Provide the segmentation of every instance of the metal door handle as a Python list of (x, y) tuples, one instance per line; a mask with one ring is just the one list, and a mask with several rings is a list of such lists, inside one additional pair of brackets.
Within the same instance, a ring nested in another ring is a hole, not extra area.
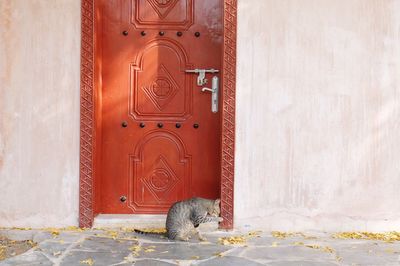
[(208, 91), (212, 92), (211, 101), (211, 109), (213, 113), (217, 113), (218, 111), (218, 106), (219, 88), (219, 78), (216, 76), (215, 75), (212, 79), (212, 88), (205, 88), (207, 87), (202, 88), (202, 92)]
[(218, 73), (219, 71), (220, 70), (212, 69), (195, 69), (191, 70), (185, 70), (186, 73), (193, 73), (198, 74), (197, 83), (198, 86), (202, 86), (206, 84), (207, 84), (207, 79), (205, 78), (205, 74), (208, 73)]

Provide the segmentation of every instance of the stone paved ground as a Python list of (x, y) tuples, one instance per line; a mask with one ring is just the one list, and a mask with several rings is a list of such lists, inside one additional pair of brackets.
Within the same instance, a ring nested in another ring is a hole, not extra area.
[(103, 230), (88, 230), (80, 232), (78, 229), (65, 230), (48, 229), (44, 230), (32, 230), (0, 229), (0, 235), (16, 240), (32, 240), (38, 244), (27, 252), (0, 262), (0, 266), (11, 265), (121, 265), (152, 266), (184, 265), (219, 266), (244, 265), (248, 266), (267, 265), (309, 266), (350, 265), (400, 265), (400, 241), (388, 242), (377, 240), (351, 239), (334, 239), (331, 234), (311, 232), (304, 234), (294, 234), (290, 235), (277, 233), (261, 232), (225, 232), (221, 231), (203, 234), (207, 237), (208, 242), (199, 242), (193, 239), (189, 243), (173, 242), (158, 237), (138, 235), (125, 228), (117, 231)]

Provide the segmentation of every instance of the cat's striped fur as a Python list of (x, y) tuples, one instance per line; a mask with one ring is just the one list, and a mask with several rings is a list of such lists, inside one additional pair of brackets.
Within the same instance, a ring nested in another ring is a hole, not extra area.
[[(197, 197), (177, 202), (171, 206), (167, 215), (166, 224), (166, 236), (171, 240), (175, 240), (188, 241), (191, 236), (196, 235), (200, 240), (205, 241), (205, 238), (200, 233), (197, 228), (200, 224), (215, 221), (220, 222), (223, 220), (220, 216), (220, 199), (212, 200)], [(136, 229), (135, 232), (145, 234), (155, 234), (153, 233), (146, 233)]]
[(166, 223), (167, 235), (169, 239), (174, 240), (188, 241), (192, 235), (196, 235), (201, 240), (206, 240), (201, 235), (197, 228), (201, 223), (205, 223), (214, 221), (221, 222), (223, 219), (219, 217), (220, 213), (220, 199), (212, 200), (201, 198), (192, 198), (187, 200), (176, 202), (169, 210), (167, 217)]

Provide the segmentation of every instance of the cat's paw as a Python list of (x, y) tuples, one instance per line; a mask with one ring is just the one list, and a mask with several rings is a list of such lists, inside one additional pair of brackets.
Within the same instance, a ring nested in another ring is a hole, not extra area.
[(218, 222), (222, 222), (224, 219), (222, 217), (218, 217)]
[(199, 240), (203, 242), (206, 242), (207, 240), (208, 239), (202, 236), (198, 238), (200, 239)]

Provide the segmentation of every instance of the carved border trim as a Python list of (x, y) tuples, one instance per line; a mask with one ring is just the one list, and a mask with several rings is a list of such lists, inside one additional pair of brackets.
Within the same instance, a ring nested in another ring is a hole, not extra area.
[(80, 175), (79, 208), (79, 223), (80, 227), (91, 227), (94, 219), (93, 208), (94, 195), (93, 191), (94, 185), (93, 180), (94, 164), (95, 132), (95, 119), (94, 114), (95, 110), (94, 91), (94, 0), (81, 0), (81, 68), (80, 99)]
[(223, 57), (223, 71), (222, 82), (223, 86), (222, 105), (222, 142), (221, 148), (222, 152), (221, 159), (221, 214), (224, 220), (221, 225), (222, 228), (229, 229), (233, 229), (234, 209), (234, 170), (235, 148), (235, 112), (236, 108), (235, 104), (236, 86), (236, 55), (237, 33), (237, 0), (224, 0), (224, 11), (223, 18), (224, 22)]
[[(80, 227), (92, 227), (94, 216), (93, 201), (94, 203), (94, 163), (95, 137), (95, 99), (94, 76), (94, 36), (95, 32), (94, 25), (94, 10), (95, 0), (81, 0), (81, 83), (80, 87), (81, 91), (80, 132), (80, 178), (79, 223)], [(222, 122), (221, 171), (221, 214), (224, 219), (221, 227), (227, 229), (233, 229), (234, 181), (235, 135), (235, 108), (236, 74), (236, 45), (237, 41), (236, 37), (237, 25), (237, 0), (224, 0), (224, 12), (223, 17), (224, 21), (223, 70), (222, 82), (223, 86)]]

